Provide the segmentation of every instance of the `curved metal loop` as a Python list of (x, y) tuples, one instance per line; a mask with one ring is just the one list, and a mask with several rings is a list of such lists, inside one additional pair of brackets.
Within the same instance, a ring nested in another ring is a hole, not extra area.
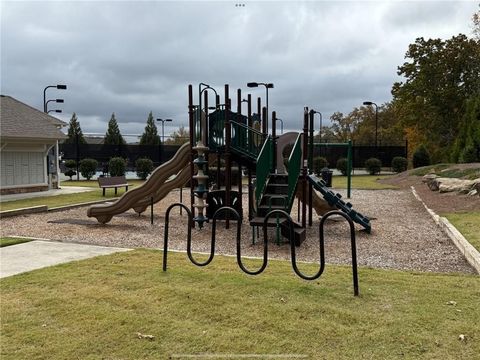
[(163, 271), (167, 271), (167, 264), (168, 242), (169, 220), (171, 210), (175, 207), (183, 208), (187, 212), (188, 220), (187, 241), (187, 245), (191, 240), (191, 231), (193, 220), (192, 211), (182, 203), (174, 203), (167, 208), (165, 216), (165, 224), (164, 237), (163, 260)]
[[(268, 243), (264, 242), (264, 253), (262, 266), (258, 270), (254, 271), (252, 271), (246, 268), (242, 261), (241, 254), (241, 237), (240, 228), (237, 224), (237, 250), (236, 254), (237, 258), (237, 263), (242, 271), (249, 275), (257, 275), (264, 271), (267, 265), (268, 259), (268, 253), (267, 244)], [(240, 224), (240, 221), (238, 221), (238, 224)]]
[(320, 267), (317, 273), (311, 276), (306, 275), (302, 273), (299, 269), (297, 265), (296, 256), (296, 250), (294, 238), (294, 224), (293, 220), (290, 215), (286, 212), (282, 210), (277, 209), (268, 213), (265, 219), (264, 224), (264, 240), (266, 236), (266, 224), (270, 216), (276, 213), (280, 213), (287, 219), (289, 227), (289, 238), (291, 254), (291, 261), (292, 267), (295, 273), (301, 278), (305, 280), (314, 280), (320, 277), (324, 270), (325, 266), (324, 249), (323, 242), (321, 242), (320, 247)]
[[(211, 251), (211, 255), (208, 261), (205, 265), (209, 263), (213, 258), (214, 249), (215, 245), (216, 237), (216, 225), (218, 216), (223, 212), (228, 212), (233, 213), (234, 217), (237, 222), (237, 231), (236, 235), (237, 239), (237, 248), (240, 241), (241, 233), (241, 217), (237, 210), (231, 207), (225, 206), (223, 206), (216, 210), (212, 218), (212, 234)], [(237, 253), (237, 257), (238, 259), (238, 255)]]
[(357, 266), (356, 243), (356, 238), (354, 224), (351, 218), (346, 214), (338, 210), (333, 210), (323, 215), (320, 221), (319, 227), (320, 235), (320, 244), (323, 252), (324, 236), (324, 224), (327, 219), (331, 216), (336, 215), (340, 215), (348, 221), (350, 229), (351, 246), (352, 258), (352, 272), (354, 292), (354, 296), (359, 296), (359, 288)]

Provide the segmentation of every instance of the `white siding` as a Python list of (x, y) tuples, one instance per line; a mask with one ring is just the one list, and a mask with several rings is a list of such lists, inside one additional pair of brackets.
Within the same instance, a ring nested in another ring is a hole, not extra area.
[(4, 187), (34, 184), (39, 184), (46, 183), (44, 167), (44, 154), (39, 152), (1, 152), (1, 186)]

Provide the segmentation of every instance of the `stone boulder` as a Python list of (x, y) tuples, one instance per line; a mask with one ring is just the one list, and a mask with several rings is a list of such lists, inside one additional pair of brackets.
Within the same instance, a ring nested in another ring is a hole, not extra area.
[(474, 190), (478, 191), (477, 187), (480, 186), (480, 178), (472, 180), (468, 180), (453, 178), (448, 178), (436, 177), (434, 178), (430, 178), (427, 184), (429, 188), (433, 191), (437, 191), (437, 189), (440, 193), (451, 192), (456, 192), (462, 194), (468, 194)]

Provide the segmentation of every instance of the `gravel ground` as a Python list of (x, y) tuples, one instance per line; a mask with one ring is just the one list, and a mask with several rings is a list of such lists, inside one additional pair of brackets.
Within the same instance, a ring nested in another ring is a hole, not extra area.
[[(365, 233), (360, 226), (356, 225), (358, 265), (380, 268), (434, 272), (448, 272), (475, 273), (451, 241), (435, 224), (420, 202), (416, 200), (410, 190), (353, 190), (351, 200), (353, 208), (372, 219), (372, 234)], [(154, 207), (154, 226), (150, 224), (149, 210), (140, 217), (133, 210), (115, 217), (107, 224), (101, 225), (95, 219), (86, 217), (87, 207), (42, 214), (35, 214), (1, 219), (1, 236), (28, 236), (63, 241), (123, 247), (163, 248), (164, 214), (167, 207), (179, 199), (179, 191), (174, 191)], [(348, 226), (342, 221), (327, 221), (325, 228), (325, 248), (326, 262), (334, 264), (350, 264), (351, 253)], [(313, 226), (307, 230), (307, 239), (297, 250), (297, 259), (305, 261), (318, 261), (319, 255), (319, 220), (314, 216)], [(171, 212), (169, 235), (169, 249), (186, 250), (186, 216), (181, 217), (177, 208)], [(216, 253), (234, 255), (236, 250), (235, 223), (231, 222), (231, 229), (227, 230), (222, 222), (218, 222)], [(263, 256), (263, 242), (258, 240), (254, 246), (252, 242), (252, 231), (245, 220), (242, 226), (242, 256)], [(194, 251), (209, 252), (211, 233), (211, 225), (207, 224), (203, 230), (192, 229), (192, 246)], [(272, 229), (269, 233), (269, 249), (271, 258), (284, 259), (290, 258), (290, 249), (288, 244), (275, 245), (275, 234)], [(296, 203), (291, 216), (296, 219)], [(341, 194), (346, 198), (346, 191), (339, 190)]]

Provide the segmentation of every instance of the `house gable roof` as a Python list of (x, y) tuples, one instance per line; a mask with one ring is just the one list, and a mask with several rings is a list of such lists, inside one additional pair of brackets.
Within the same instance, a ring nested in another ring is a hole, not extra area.
[(0, 134), (2, 138), (17, 138), (40, 139), (63, 139), (67, 136), (61, 132), (60, 128), (68, 124), (63, 121), (34, 108), (9, 96), (4, 95), (0, 95)]

